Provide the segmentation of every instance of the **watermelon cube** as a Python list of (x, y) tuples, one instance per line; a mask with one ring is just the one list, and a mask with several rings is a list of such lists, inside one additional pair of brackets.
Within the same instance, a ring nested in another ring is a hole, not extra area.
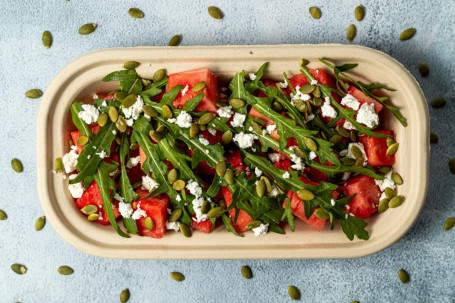
[(354, 86), (350, 85), (348, 89), (348, 93), (354, 97), (359, 101), (360, 105), (360, 106), (365, 103), (370, 104), (373, 102), (374, 102), (374, 109), (376, 113), (378, 113), (383, 109), (383, 105), (377, 101), (373, 100), (366, 96), (364, 94), (362, 91)]
[[(83, 148), (83, 146), (78, 145), (77, 142), (80, 137), (81, 137), (81, 133), (77, 130), (70, 132), (70, 134), (71, 138), (74, 144), (77, 148), (77, 153), (80, 154)], [(97, 124), (94, 124), (90, 126), (90, 131), (91, 129), (92, 133), (96, 135), (102, 127)]]
[(136, 201), (138, 206), (140, 202), (140, 208), (146, 212), (147, 216), (151, 218), (155, 228), (151, 231), (145, 227), (145, 216), (137, 220), (136, 221), (138, 229), (138, 234), (154, 238), (162, 238), (166, 231), (166, 223), (168, 214), (167, 209), (170, 201), (169, 197), (165, 194), (153, 197), (145, 198), (150, 192), (140, 189), (136, 191), (140, 198)]
[(356, 194), (354, 198), (345, 208), (346, 212), (351, 213), (355, 216), (359, 218), (367, 218), (377, 211), (377, 206), (379, 203), (379, 199), (381, 195), (381, 192), (379, 188), (376, 184), (373, 178), (365, 175), (359, 175), (350, 179), (343, 185), (338, 188), (338, 191), (344, 192), (346, 197)]
[(204, 220), (205, 221), (197, 222), (195, 221), (196, 215), (193, 215), (192, 218), (191, 227), (195, 228), (193, 229), (199, 230), (205, 233), (209, 233), (211, 232), (213, 227), (213, 223), (208, 219)]
[[(243, 210), (239, 210), (239, 213), (236, 221), (234, 223), (235, 213), (235, 209), (232, 209), (228, 211), (231, 218), (231, 222), (233, 226), (238, 233), (244, 232), (247, 230), (246, 227), (249, 223), (253, 221), (253, 219)], [(223, 186), (221, 189), (227, 206), (229, 206), (232, 202), (232, 194), (229, 189), (228, 187)]]
[[(367, 162), (372, 166), (391, 166), (395, 164), (395, 154), (387, 157), (386, 152), (388, 148), (387, 143), (387, 139), (383, 138), (368, 137), (367, 134), (363, 136), (359, 137), (358, 141), (363, 144), (366, 153), (368, 158)], [(376, 131), (376, 133), (386, 134), (389, 135), (394, 136), (394, 131)]]

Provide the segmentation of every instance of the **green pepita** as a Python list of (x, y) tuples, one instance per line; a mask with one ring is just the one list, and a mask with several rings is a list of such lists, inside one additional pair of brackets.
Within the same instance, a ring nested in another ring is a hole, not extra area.
[(127, 70), (131, 70), (134, 69), (139, 66), (139, 62), (133, 61), (128, 61), (124, 63), (123, 68)]
[(188, 226), (188, 225), (181, 223), (180, 226), (180, 230), (183, 235), (188, 238), (192, 236), (192, 232), (191, 227)]
[(361, 167), (362, 167), (365, 161), (365, 159), (362, 155), (362, 157), (356, 159), (356, 161), (354, 165), (354, 166)]
[(126, 121), (122, 116), (118, 116), (117, 120), (115, 124), (118, 130), (122, 133), (124, 133), (127, 129), (127, 125)]
[(189, 131), (190, 137), (193, 138), (198, 134), (200, 128), (199, 124), (195, 123), (193, 123), (190, 128)]
[(317, 218), (324, 220), (329, 219), (329, 217), (328, 213), (323, 210), (322, 208), (318, 208), (315, 212), (316, 213), (314, 213)]
[(415, 34), (416, 33), (416, 29), (414, 28), (409, 28), (405, 30), (400, 34), (399, 39), (402, 41), (408, 40), (412, 38)]
[(207, 217), (211, 219), (214, 219), (219, 217), (223, 214), (225, 210), (221, 207), (217, 206), (219, 207), (212, 208), (207, 214)]
[(257, 123), (253, 121), (251, 121), (250, 124), (253, 129), (253, 131), (257, 134), (262, 135), (262, 130), (261, 126)]
[(152, 79), (153, 79), (154, 82), (158, 82), (162, 80), (165, 76), (165, 70), (163, 69), (158, 69), (154, 74)]
[(150, 217), (146, 217), (144, 221), (144, 226), (150, 231), (152, 231), (154, 229), (154, 225), (153, 221)]
[(333, 135), (329, 140), (329, 142), (330, 142), (335, 145), (337, 145), (341, 142), (342, 138), (343, 137), (337, 134)]
[(389, 199), (385, 198), (381, 200), (378, 206), (378, 212), (381, 213), (382, 213), (388, 210), (389, 206)]
[(204, 81), (202, 81), (197, 83), (192, 87), (192, 91), (194, 92), (198, 92), (202, 90), (206, 87), (206, 82)]
[(246, 229), (249, 230), (259, 227), (262, 224), (261, 221), (255, 220), (253, 221), (252, 221), (246, 225)]
[(128, 13), (131, 17), (140, 19), (141, 18), (145, 17), (144, 16), (143, 12), (140, 9), (136, 8), (130, 8), (128, 11)]
[(177, 180), (178, 176), (177, 170), (174, 167), (173, 169), (169, 171), (168, 176), (168, 180), (170, 184), (172, 184)]
[(304, 137), (304, 142), (306, 146), (310, 151), (314, 151), (314, 152), (318, 150), (318, 148), (316, 142), (312, 139), (308, 137)]
[(222, 145), (227, 145), (232, 141), (233, 135), (231, 131), (229, 130), (223, 133), (221, 143), (222, 141)]
[(320, 19), (321, 15), (321, 10), (320, 12), (319, 8), (315, 7), (310, 7), (309, 10), (310, 15), (315, 19)]
[(207, 214), (210, 210), (210, 202), (208, 201), (204, 201), (201, 207), (201, 213), (203, 214)]
[(152, 131), (154, 130), (150, 131), (149, 135), (153, 140), (153, 141), (157, 142), (157, 143), (163, 139), (163, 135), (162, 135), (156, 131)]
[(316, 86), (308, 84), (307, 84), (305, 85), (304, 85), (299, 89), (302, 94), (309, 94), (313, 92), (316, 88)]
[(139, 148), (139, 144), (136, 142), (135, 142), (131, 144), (130, 145), (129, 149), (132, 150), (137, 150)]
[(130, 296), (130, 294), (129, 289), (124, 289), (120, 294), (120, 301), (121, 303), (125, 303), (129, 300)]
[(206, 113), (202, 115), (198, 121), (198, 124), (201, 125), (206, 125), (210, 123), (215, 117), (216, 115), (213, 113)]
[(283, 107), (280, 102), (276, 101), (274, 101), (271, 106), (272, 110), (274, 110), (276, 112), (281, 113), (283, 111)]
[(95, 221), (99, 219), (99, 214), (92, 214), (90, 215), (86, 218), (90, 221)]
[(164, 124), (159, 121), (157, 121), (156, 126), (156, 132), (160, 133), (164, 131), (166, 128)]
[(170, 39), (170, 40), (168, 44), (168, 46), (178, 46), (180, 43), (181, 39), (181, 35), (176, 35), (174, 36)]
[(308, 108), (307, 107), (305, 101), (297, 99), (294, 99), (293, 102), (294, 106), (301, 112), (306, 113)]
[(336, 130), (340, 136), (341, 135), (342, 137), (349, 138), (350, 138), (350, 133), (347, 129), (340, 125), (337, 125)]
[(396, 196), (396, 194), (395, 190), (389, 187), (385, 188), (384, 192), (386, 197), (389, 199), (391, 199)]
[(71, 275), (74, 271), (71, 267), (67, 266), (61, 266), (57, 269), (58, 271), (61, 275)]
[(96, 29), (97, 25), (98, 24), (90, 23), (89, 24), (85, 24), (80, 27), (78, 31), (80, 35), (86, 35), (90, 34)]
[(389, 208), (395, 208), (399, 207), (403, 203), (404, 197), (402, 196), (396, 196), (391, 199), (390, 198), (389, 204)]
[(36, 99), (41, 97), (42, 95), (42, 94), (41, 90), (37, 89), (31, 89), (29, 90), (25, 93), (25, 95), (26, 97), (32, 99)]
[(446, 219), (444, 225), (444, 231), (448, 231), (448, 230), (452, 229), (455, 224), (455, 219), (454, 217), (450, 217)]
[(219, 100), (215, 102), (218, 107), (225, 107), (227, 104), (227, 102), (222, 100)]
[(81, 212), (87, 215), (90, 215), (96, 213), (98, 211), (98, 207), (94, 205), (90, 205), (92, 204), (84, 206), (81, 210)]
[(109, 117), (112, 123), (113, 122), (117, 122), (119, 116), (116, 107), (112, 106), (110, 106), (108, 112)]
[(439, 140), (438, 135), (435, 133), (431, 132), (430, 135), (430, 143), (435, 144), (437, 144)]
[(219, 160), (216, 166), (216, 173), (220, 176), (224, 176), (225, 172), (226, 173), (227, 166), (226, 165), (226, 161), (224, 159), (220, 159), (222, 160)]
[(207, 125), (205, 124), (203, 125), (201, 125), (199, 126), (201, 131), (203, 131), (207, 130)]
[(179, 220), (182, 215), (183, 212), (182, 209), (178, 208), (174, 210), (173, 210), (168, 219), (169, 222), (175, 222)]
[(88, 143), (89, 139), (87, 136), (82, 136), (78, 138), (77, 143), (78, 145), (83, 146)]
[(51, 47), (53, 41), (51, 33), (48, 31), (44, 31), (42, 35), (42, 43), (45, 48), (48, 49)]
[(242, 266), (241, 268), (241, 272), (242, 276), (246, 279), (251, 279), (252, 277), (252, 272), (250, 267), (248, 266)]
[(54, 160), (54, 170), (59, 173), (64, 171), (64, 165), (62, 160), (63, 159), (59, 157)]
[(237, 109), (243, 108), (245, 106), (245, 102), (243, 100), (234, 98), (234, 99), (229, 100), (229, 103), (232, 108)]
[(305, 59), (301, 59), (299, 63), (300, 68), (301, 67), (305, 66), (309, 64), (309, 60)]
[(180, 191), (185, 188), (186, 183), (185, 182), (184, 180), (178, 179), (180, 180), (176, 180), (173, 184), (173, 188), (177, 191)]
[(137, 181), (132, 184), (132, 188), (134, 189), (138, 189), (140, 186), (141, 188), (142, 182), (140, 179), (139, 181)]
[(103, 126), (107, 123), (109, 117), (108, 116), (106, 113), (102, 112), (98, 117), (97, 121), (98, 125), (102, 127)]
[(234, 174), (232, 170), (231, 169), (227, 169), (224, 175), (224, 177), (227, 183), (230, 185), (234, 184)]
[(119, 146), (122, 145), (122, 139), (119, 137), (115, 137), (114, 141), (115, 139), (115, 141)]
[(362, 158), (364, 157), (362, 151), (357, 146), (353, 145), (351, 147), (351, 152), (353, 156), (357, 159)]
[(209, 6), (208, 8), (208, 12), (211, 17), (215, 19), (222, 19), (223, 17), (223, 15), (220, 9), (214, 6)]
[(357, 142), (357, 133), (355, 131), (351, 131), (350, 134), (350, 138), (352, 142)]
[(345, 158), (343, 161), (343, 165), (346, 166), (353, 166), (355, 164), (356, 160), (351, 158)]
[(392, 169), (392, 167), (388, 166), (382, 166), (384, 167), (380, 167), (378, 170), (380, 173), (385, 174), (389, 173)]
[(264, 196), (266, 188), (265, 183), (263, 180), (259, 180), (256, 185), (256, 192), (257, 194), (260, 198)]
[(19, 264), (15, 263), (17, 264), (13, 264), (12, 263), (11, 268), (16, 274), (21, 275), (25, 274), (27, 271), (27, 269), (24, 265), (20, 264)]
[[(315, 97), (312, 101), (313, 105), (317, 106), (321, 106), (322, 104), (322, 99), (318, 97)], [(315, 92), (319, 90), (318, 89), (316, 90), (315, 91)]]
[(428, 77), (429, 73), (430, 73), (428, 65), (424, 63), (420, 63), (419, 66), (419, 73), (420, 73), (422, 77)]
[(293, 151), (297, 156), (301, 158), (306, 159), (306, 155), (299, 147), (295, 146), (293, 149)]
[(356, 33), (356, 26), (353, 24), (351, 24), (347, 27), (346, 32), (346, 36), (348, 40), (349, 41), (353, 41), (354, 37), (355, 39)]
[(154, 118), (158, 116), (158, 113), (152, 106), (148, 105), (143, 105), (142, 109), (144, 112), (144, 113), (150, 117)]
[(272, 186), (270, 180), (264, 176), (261, 176), (260, 180), (263, 180), (265, 184), (266, 188), (266, 192), (271, 192), (272, 188)]
[(0, 210), (0, 220), (6, 220), (7, 218), (7, 217), (6, 213), (2, 210)]
[(400, 269), (398, 272), (398, 276), (401, 282), (404, 283), (408, 283), (409, 281), (409, 276), (407, 272), (403, 269)]
[(432, 107), (435, 108), (441, 108), (445, 106), (446, 104), (446, 100), (444, 98), (440, 97), (439, 98), (435, 98), (431, 103)]
[(137, 99), (137, 95), (133, 94), (130, 94), (121, 101), (122, 105), (124, 108), (128, 108), (132, 106), (132, 105), (136, 103)]
[(452, 174), (455, 174), (455, 158), (453, 158), (449, 160), (449, 169)]
[(300, 300), (301, 297), (300, 292), (295, 286), (288, 286), (287, 290), (289, 297), (293, 299), (294, 300)]
[(300, 199), (308, 201), (313, 200), (315, 196), (314, 197), (314, 193), (306, 189), (300, 189), (297, 193)]
[(20, 173), (23, 171), (23, 166), (20, 160), (19, 160), (15, 158), (14, 157), (11, 161), (11, 166), (15, 172)]
[[(316, 87), (316, 88), (313, 93), (313, 95), (314, 97), (319, 99), (321, 96), (321, 91), (319, 87)], [(318, 102), (317, 101), (313, 101), (313, 104), (317, 106), (319, 106), (322, 102), (322, 100)]]
[(396, 142), (395, 141), (393, 138), (387, 138), (386, 142), (388, 147), (389, 147)]
[(174, 280), (178, 282), (180, 282), (184, 281), (185, 278), (184, 275), (178, 272), (171, 272), (170, 275), (170, 277)]
[(364, 18), (365, 13), (364, 8), (364, 7), (360, 5), (356, 7), (354, 13), (355, 17), (357, 21), (362, 21)]
[(389, 156), (393, 155), (397, 152), (399, 145), (399, 143), (393, 143), (393, 144), (389, 146), (386, 152), (386, 155)]

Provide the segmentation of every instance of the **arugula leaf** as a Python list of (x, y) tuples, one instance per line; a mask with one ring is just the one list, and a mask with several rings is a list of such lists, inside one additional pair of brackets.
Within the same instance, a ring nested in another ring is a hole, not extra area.
[(94, 177), (100, 191), (103, 202), (103, 207), (111, 225), (112, 225), (119, 235), (126, 238), (131, 237), (124, 232), (123, 232), (117, 224), (115, 217), (111, 200), (111, 193), (115, 192), (115, 184), (114, 180), (110, 178), (109, 173), (113, 172), (117, 168), (116, 165), (109, 164), (103, 161), (102, 161)]
[[(159, 103), (161, 107), (165, 105), (170, 106), (172, 106), (173, 101), (174, 101), (177, 96), (181, 91), (183, 89), (183, 85), (176, 85), (167, 93), (163, 94), (163, 96), (160, 103)], [(153, 103), (157, 104), (154, 102), (153, 102)]]
[(111, 146), (115, 138), (114, 130), (116, 130), (115, 124), (109, 121), (100, 130), (95, 136), (83, 149), (81, 153), (78, 158), (76, 168), (79, 173), (76, 178), (69, 180), (69, 183), (72, 184), (80, 182), (87, 177), (95, 174), (99, 164), (103, 159), (98, 155), (104, 151), (109, 158)]
[(94, 135), (93, 134), (89, 127), (78, 115), (79, 112), (82, 111), (82, 105), (85, 103), (79, 102), (73, 102), (70, 108), (72, 119), (72, 120), (74, 124), (81, 134), (82, 135), (92, 139)]
[(230, 218), (226, 215), (224, 213), (221, 217), (222, 221), (226, 227), (226, 230), (232, 233), (237, 236), (242, 237), (244, 236), (236, 232), (235, 228), (232, 226)]
[(137, 95), (141, 93), (143, 85), (141, 79), (139, 78), (135, 69), (130, 70), (126, 70), (116, 71), (109, 74), (103, 78), (104, 82), (116, 81), (120, 81), (119, 87), (121, 91), (130, 94), (135, 94)]
[(221, 185), (220, 180), (221, 182), (221, 177), (216, 174), (215, 173), (214, 179), (213, 177), (212, 183), (208, 190), (207, 191), (207, 195), (208, 195), (213, 198), (214, 197), (217, 195), (220, 189)]
[(145, 97), (153, 97), (160, 94), (162, 91), (162, 89), (155, 87), (150, 87), (150, 88), (146, 90), (141, 92), (140, 94), (143, 99), (145, 99)]
[(204, 93), (199, 93), (191, 99), (185, 102), (185, 104), (183, 108), (181, 109), (184, 111), (191, 112), (189, 111), (194, 111), (194, 110), (198, 105), (200, 102), (204, 97), (205, 96)]
[(295, 230), (294, 218), (291, 207), (291, 202), (290, 200), (287, 196), (285, 197), (286, 201), (286, 207), (282, 217), (281, 220), (287, 219), (289, 225), (292, 231), (294, 232)]

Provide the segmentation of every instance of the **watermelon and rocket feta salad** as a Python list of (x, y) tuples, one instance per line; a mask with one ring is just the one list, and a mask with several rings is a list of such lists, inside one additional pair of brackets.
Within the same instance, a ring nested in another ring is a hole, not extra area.
[(68, 188), (76, 207), (93, 223), (113, 226), (120, 236), (128, 237), (132, 234), (161, 239), (170, 229), (189, 237), (195, 232), (211, 233), (215, 229), (224, 227), (238, 237), (249, 231), (259, 236), (272, 232), (283, 234), (286, 223), (294, 232), (296, 220), (302, 220), (316, 230), (333, 229), (337, 223), (349, 239), (369, 239), (365, 219), (376, 213), (401, 205), (405, 198), (397, 194), (397, 186), (403, 182), (399, 174), (393, 171), (398, 144), (392, 130), (383, 129), (383, 114), (387, 109), (406, 127), (406, 121), (397, 108), (391, 105), (387, 97), (377, 95), (378, 89), (393, 90), (379, 84), (356, 81), (344, 73), (358, 64), (334, 65), (320, 58), (321, 67), (310, 69), (304, 59), (300, 65), (300, 71), (277, 81), (265, 78), (266, 63), (253, 73), (240, 72), (224, 84), (206, 67), (167, 75), (159, 69), (151, 80), (142, 78), (134, 68), (116, 71), (104, 77), (103, 81), (119, 81), (118, 89), (110, 92), (96, 92), (91, 103), (73, 102), (70, 109), (75, 130), (70, 133), (70, 151), (55, 161), (55, 172), (68, 174)]

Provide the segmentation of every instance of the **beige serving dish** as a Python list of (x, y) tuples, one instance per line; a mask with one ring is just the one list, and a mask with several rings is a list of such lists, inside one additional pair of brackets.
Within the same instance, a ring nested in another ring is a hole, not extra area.
[[(117, 48), (94, 51), (77, 59), (64, 68), (55, 78), (49, 86), (40, 105), (37, 122), (37, 174), (39, 198), (47, 219), (63, 238), (78, 249), (94, 255), (112, 258), (143, 259), (228, 259), (345, 258), (365, 256), (379, 251), (389, 246), (405, 234), (413, 224), (422, 208), (427, 193), (429, 150), (429, 118), (427, 104), (419, 85), (409, 72), (397, 61), (380, 51), (358, 46), (334, 45), (271, 45), (265, 46), (217, 46)], [(191, 238), (185, 238), (180, 233), (168, 232), (163, 239), (134, 236), (128, 239), (118, 236), (112, 227), (89, 223), (75, 206), (67, 188), (67, 180), (63, 179), (61, 174), (54, 175), (52, 171), (54, 159), (68, 152), (69, 132), (75, 129), (71, 122), (69, 107), (74, 100), (91, 102), (94, 92), (105, 92), (114, 88), (117, 84), (101, 82), (102, 77), (113, 71), (121, 69), (125, 61), (134, 60), (141, 63), (137, 70), (141, 76), (149, 79), (158, 68), (165, 68), (169, 74), (201, 67), (208, 67), (223, 80), (242, 70), (253, 73), (266, 61), (270, 62), (266, 72), (268, 78), (282, 79), (282, 73), (292, 74), (298, 72), (300, 58), (310, 59), (310, 68), (324, 67), (317, 59), (322, 56), (337, 64), (358, 63), (358, 67), (350, 75), (359, 80), (383, 83), (398, 90), (388, 93), (394, 105), (398, 106), (408, 121), (408, 127), (404, 128), (392, 117), (386, 121), (387, 127), (394, 130), (400, 144), (395, 169), (403, 176), (404, 184), (397, 191), (406, 197), (405, 203), (400, 207), (368, 219), (367, 229), (370, 233), (370, 239), (349, 241), (338, 226), (332, 231), (327, 227), (319, 233), (297, 219), (296, 232), (291, 232), (287, 227), (285, 235), (270, 233), (263, 237), (256, 237), (251, 233), (246, 233), (244, 238), (237, 237), (221, 228), (208, 235), (196, 231)]]

